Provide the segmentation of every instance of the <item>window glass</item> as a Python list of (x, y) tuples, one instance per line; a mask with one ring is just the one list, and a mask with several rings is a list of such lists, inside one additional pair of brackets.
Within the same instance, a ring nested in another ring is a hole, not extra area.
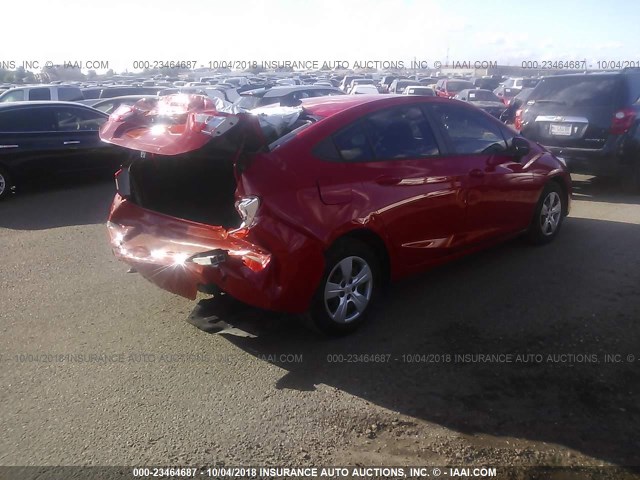
[(500, 99), (492, 92), (485, 90), (472, 90), (468, 92), (469, 101), (487, 101), (500, 102)]
[(541, 102), (554, 103), (571, 107), (609, 107), (616, 103), (616, 92), (620, 89), (620, 75), (594, 75), (572, 76), (566, 76), (548, 77), (541, 81), (529, 97), (529, 101), (533, 100)]
[(58, 88), (58, 99), (62, 101), (78, 101), (84, 99), (82, 92), (79, 88)]
[(97, 131), (102, 124), (106, 121), (106, 117), (96, 112), (96, 113), (79, 109), (70, 108), (66, 109), (61, 109), (56, 111), (57, 126), (59, 131)]
[(25, 101), (24, 95), (24, 91), (22, 90), (15, 90), (4, 95), (0, 101), (5, 102)]
[(347, 162), (370, 161), (373, 159), (373, 153), (367, 137), (363, 122), (356, 122), (340, 131), (333, 136), (334, 141), (342, 159)]
[(454, 105), (444, 104), (434, 104), (429, 106), (436, 117), (436, 121), (440, 124), (451, 141), (456, 154), (487, 154), (505, 151), (507, 146), (499, 126), (494, 124), (480, 112)]
[(417, 158), (436, 155), (440, 153), (434, 136), (421, 110), (417, 105), (407, 107), (387, 109), (370, 115), (366, 118), (366, 122), (374, 152), (375, 158), (383, 160), (405, 158)]
[(24, 108), (20, 109), (3, 111), (0, 117), (0, 131), (5, 132), (38, 132), (55, 131), (55, 121), (51, 110), (47, 108)]
[(49, 88), (37, 88), (33, 89), (29, 89), (29, 100), (49, 100), (51, 99), (50, 90)]

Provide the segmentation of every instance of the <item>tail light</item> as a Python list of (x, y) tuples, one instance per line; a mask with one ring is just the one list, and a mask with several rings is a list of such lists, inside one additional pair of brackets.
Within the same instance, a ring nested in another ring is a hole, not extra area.
[(516, 130), (520, 131), (522, 127), (522, 114), (523, 110), (522, 109), (518, 109), (515, 113), (515, 115), (514, 126)]
[(636, 111), (630, 108), (626, 108), (619, 111), (615, 113), (612, 122), (610, 129), (610, 134), (623, 134), (627, 132), (632, 126), (636, 118)]
[(243, 222), (241, 228), (248, 228), (254, 225), (256, 216), (260, 203), (259, 197), (254, 196), (248, 196), (242, 198), (235, 203), (236, 210), (237, 210)]

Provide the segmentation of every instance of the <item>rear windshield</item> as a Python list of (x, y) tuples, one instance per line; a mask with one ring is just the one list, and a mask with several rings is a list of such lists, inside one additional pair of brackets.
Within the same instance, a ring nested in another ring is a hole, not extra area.
[(451, 81), (447, 82), (446, 87), (447, 91), (452, 92), (457, 92), (466, 89), (471, 89), (475, 86), (469, 82), (463, 81)]
[(532, 92), (528, 101), (548, 101), (571, 106), (605, 107), (612, 106), (616, 99), (616, 91), (620, 84), (620, 78), (611, 76), (609, 77), (595, 76), (563, 77), (562, 76), (543, 79), (540, 83)]
[(430, 88), (426, 87), (417, 87), (415, 88), (410, 88), (408, 89), (410, 94), (418, 94), (433, 95), (434, 91)]
[(480, 90), (476, 90), (474, 91), (470, 91), (468, 95), (469, 101), (489, 101), (500, 102), (500, 99), (494, 94), (492, 92)]

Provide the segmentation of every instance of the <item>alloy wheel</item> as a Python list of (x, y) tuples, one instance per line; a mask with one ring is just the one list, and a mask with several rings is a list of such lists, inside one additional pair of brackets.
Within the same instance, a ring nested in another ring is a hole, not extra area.
[(540, 225), (542, 233), (546, 236), (550, 236), (554, 234), (559, 225), (562, 213), (562, 204), (560, 196), (556, 191), (551, 191), (544, 199), (540, 215)]
[(352, 322), (362, 315), (370, 303), (373, 287), (373, 277), (371, 269), (367, 262), (362, 258), (357, 256), (350, 256), (343, 259), (334, 266), (327, 278), (324, 290), (324, 305), (329, 316), (334, 322), (343, 324)]

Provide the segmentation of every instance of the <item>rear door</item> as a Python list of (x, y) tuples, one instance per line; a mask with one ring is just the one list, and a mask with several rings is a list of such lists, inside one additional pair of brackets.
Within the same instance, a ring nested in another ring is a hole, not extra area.
[(621, 107), (624, 101), (622, 75), (595, 75), (561, 76), (543, 79), (532, 92), (523, 110), (523, 127), (522, 132), (524, 136), (546, 146), (593, 149), (599, 149), (603, 147), (608, 137), (614, 113)]
[(44, 106), (30, 105), (17, 108), (3, 109), (0, 113), (0, 164), (6, 165), (13, 174), (21, 178), (28, 178), (48, 175), (56, 172), (60, 166), (59, 163), (57, 135), (54, 115), (52, 111)]
[(120, 163), (121, 149), (108, 144), (102, 141), (99, 136), (99, 129), (107, 120), (107, 114), (86, 108), (71, 106), (57, 106), (54, 110), (57, 134), (57, 146), (61, 158), (60, 167), (67, 171), (75, 171), (109, 169), (115, 170)]
[[(463, 191), (466, 173), (470, 167), (464, 158), (454, 162), (442, 155), (440, 142), (419, 105), (386, 108), (368, 115), (337, 132), (332, 136), (341, 164), (340, 173), (330, 180), (330, 184), (320, 185), (321, 197), (325, 203), (337, 202), (341, 193), (355, 189), (351, 194), (355, 209), (359, 200), (364, 201), (367, 210), (373, 211), (385, 226), (398, 258), (405, 268), (416, 267), (445, 256), (456, 248), (465, 217), (465, 205), (463, 201)], [(341, 190), (341, 185), (350, 187)]]

